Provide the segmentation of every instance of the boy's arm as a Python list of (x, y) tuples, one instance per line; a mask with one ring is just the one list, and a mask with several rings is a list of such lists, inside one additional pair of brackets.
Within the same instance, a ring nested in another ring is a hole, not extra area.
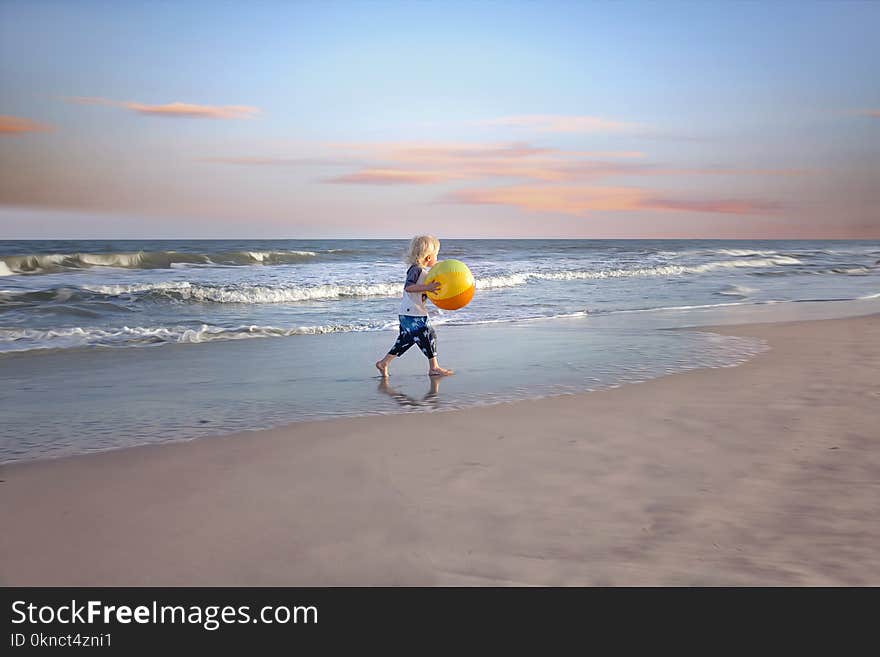
[(432, 292), (440, 287), (440, 283), (436, 281), (433, 281), (424, 285), (420, 285), (416, 284), (405, 287), (405, 291), (409, 293), (428, 292)]
[(430, 292), (434, 291), (439, 287), (439, 283), (435, 282), (432, 282), (425, 285), (419, 285), (418, 282), (422, 270), (418, 267), (414, 265), (408, 269), (404, 288), (407, 293)]

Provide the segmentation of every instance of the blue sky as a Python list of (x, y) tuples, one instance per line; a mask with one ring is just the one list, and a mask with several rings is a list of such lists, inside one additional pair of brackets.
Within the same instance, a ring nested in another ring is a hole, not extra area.
[(880, 228), (880, 85), (878, 81), (880, 2), (431, 2), (32, 2), (0, 2), (0, 165), (0, 230), (10, 237), (405, 237), (423, 226), (448, 237), (879, 237)]

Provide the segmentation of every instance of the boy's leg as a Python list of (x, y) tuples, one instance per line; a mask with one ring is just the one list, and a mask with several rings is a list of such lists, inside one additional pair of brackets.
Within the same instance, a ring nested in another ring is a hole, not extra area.
[(414, 336), (416, 343), (424, 355), (430, 360), (436, 360), (436, 334), (433, 328), (427, 322), (419, 325)]
[(429, 370), (428, 374), (431, 376), (444, 376), (453, 374), (452, 370), (440, 367), (437, 357), (436, 334), (433, 327), (426, 323), (421, 329), (417, 335), (416, 340), (421, 350), (429, 360)]
[(438, 361), (436, 357), (429, 359), (429, 376), (446, 376), (450, 375), (454, 373), (454, 371), (450, 369), (440, 367)]
[(383, 378), (388, 378), (388, 365), (394, 358), (402, 355), (416, 342), (410, 332), (401, 327), (400, 331), (395, 343), (386, 355), (379, 361), (374, 364), (379, 371)]
[(380, 374), (383, 378), (387, 378), (389, 376), (388, 369), (389, 362), (395, 357), (389, 353), (380, 360), (375, 363), (375, 367), (379, 370)]

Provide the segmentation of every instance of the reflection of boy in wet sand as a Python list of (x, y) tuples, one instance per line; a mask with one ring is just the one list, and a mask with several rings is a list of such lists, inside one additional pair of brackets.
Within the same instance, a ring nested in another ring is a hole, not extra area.
[(378, 390), (388, 395), (403, 407), (408, 408), (437, 408), (440, 378), (436, 377), (430, 377), (430, 387), (421, 400), (418, 400), (404, 393), (397, 391), (389, 384), (388, 379), (382, 379), (378, 386)]

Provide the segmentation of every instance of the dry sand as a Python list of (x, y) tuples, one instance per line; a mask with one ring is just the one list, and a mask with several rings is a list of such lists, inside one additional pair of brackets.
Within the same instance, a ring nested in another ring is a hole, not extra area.
[(0, 583), (7, 585), (880, 585), (880, 316), (850, 319), (718, 328), (717, 332), (765, 338), (773, 349), (741, 367), (690, 372), (607, 391), (440, 413), (370, 417), (295, 424), (284, 428), (0, 468)]

